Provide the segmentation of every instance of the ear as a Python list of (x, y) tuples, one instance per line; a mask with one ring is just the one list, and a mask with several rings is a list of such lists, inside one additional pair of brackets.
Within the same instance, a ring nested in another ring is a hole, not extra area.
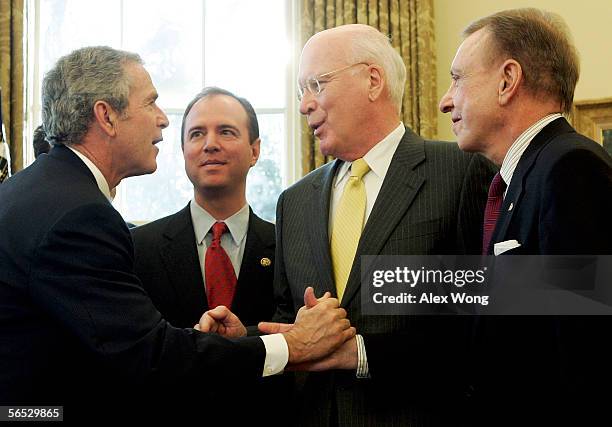
[(95, 122), (102, 131), (109, 136), (113, 137), (116, 136), (116, 126), (118, 119), (118, 115), (112, 107), (105, 101), (100, 100), (95, 103), (93, 107), (94, 119)]
[(250, 165), (252, 168), (257, 163), (260, 153), (260, 142), (261, 142), (260, 138), (258, 138), (251, 144), (251, 151), (252, 155)]
[(508, 59), (500, 66), (501, 76), (498, 89), (498, 97), (500, 106), (506, 105), (517, 95), (518, 91), (522, 84), (523, 79), (521, 66), (515, 59)]
[(384, 70), (379, 65), (373, 64), (368, 67), (369, 75), (369, 81), (368, 94), (369, 100), (373, 102), (379, 98), (383, 91), (385, 84), (385, 79)]

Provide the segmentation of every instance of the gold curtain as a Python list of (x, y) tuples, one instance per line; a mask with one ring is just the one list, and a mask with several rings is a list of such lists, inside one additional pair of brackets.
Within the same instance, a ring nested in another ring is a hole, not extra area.
[(23, 47), (24, 15), (24, 0), (0, 0), (0, 86), (2, 90), (2, 106), (3, 120), (6, 130), (6, 136), (9, 143), (12, 163), (12, 172), (14, 173), (23, 168), (23, 148), (22, 144), (23, 136), (24, 108), (24, 51)]
[[(302, 45), (314, 34), (325, 29), (345, 24), (357, 23), (369, 25), (390, 36), (394, 48), (401, 54), (407, 69), (407, 77), (403, 101), (402, 116), (403, 123), (425, 138), (435, 138), (437, 131), (436, 65), (433, 8), (433, 0), (302, 0), (302, 23), (301, 27)], [(320, 153), (318, 143), (314, 138), (305, 120), (302, 120), (302, 167), (304, 175), (330, 160)]]

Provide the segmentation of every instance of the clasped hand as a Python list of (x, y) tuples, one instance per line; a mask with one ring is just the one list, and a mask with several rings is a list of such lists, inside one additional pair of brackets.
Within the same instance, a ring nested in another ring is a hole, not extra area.
[[(309, 287), (305, 290), (304, 299), (305, 304), (297, 313), (295, 323), (289, 324), (262, 322), (258, 325), (260, 331), (267, 334), (276, 333), (283, 333), (289, 349), (289, 363), (288, 368), (297, 370), (350, 369), (356, 367), (356, 355), (355, 328), (350, 326), (350, 322), (346, 317), (346, 311), (339, 307), (339, 301), (328, 292), (319, 299), (315, 297), (313, 288)], [(220, 306), (204, 313), (199, 322), (194, 328), (203, 332), (215, 333), (228, 337), (240, 337), (246, 335), (247, 330), (237, 316), (224, 306)]]

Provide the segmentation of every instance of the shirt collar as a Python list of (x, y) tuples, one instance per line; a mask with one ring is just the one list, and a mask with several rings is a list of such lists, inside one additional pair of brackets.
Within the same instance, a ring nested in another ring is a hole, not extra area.
[(505, 156), (500, 169), (500, 174), (507, 186), (509, 186), (514, 172), (522, 155), (536, 135), (545, 127), (550, 123), (555, 120), (563, 116), (559, 113), (554, 113), (546, 116), (536, 122), (523, 132), (512, 144)]
[[(217, 220), (196, 202), (194, 197), (190, 203), (190, 211), (197, 243), (199, 245), (203, 244), (205, 238), (214, 224)], [(225, 222), (235, 245), (239, 246), (245, 237), (248, 230), (249, 212), (249, 205), (245, 204), (240, 210), (228, 218), (220, 221)]]
[[(365, 154), (363, 158), (369, 166), (372, 172), (380, 178), (384, 177), (390, 165), (393, 156), (405, 132), (405, 126), (401, 123), (390, 133)], [(353, 162), (343, 162), (338, 171), (334, 186), (337, 186), (348, 172)]]
[(81, 153), (70, 146), (66, 144), (66, 147), (76, 154), (84, 163), (92, 173), (96, 181), (97, 185), (100, 190), (108, 200), (112, 203), (115, 194), (115, 190), (111, 193), (108, 183), (103, 175), (97, 166), (87, 157)]

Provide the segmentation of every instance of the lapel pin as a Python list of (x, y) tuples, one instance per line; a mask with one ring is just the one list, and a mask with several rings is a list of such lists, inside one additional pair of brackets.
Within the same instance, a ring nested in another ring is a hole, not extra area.
[(508, 208), (508, 211), (511, 211), (513, 208), (513, 203), (511, 202)]
[(265, 257), (260, 260), (260, 265), (264, 267), (269, 267), (272, 263), (270, 259), (266, 257)]

